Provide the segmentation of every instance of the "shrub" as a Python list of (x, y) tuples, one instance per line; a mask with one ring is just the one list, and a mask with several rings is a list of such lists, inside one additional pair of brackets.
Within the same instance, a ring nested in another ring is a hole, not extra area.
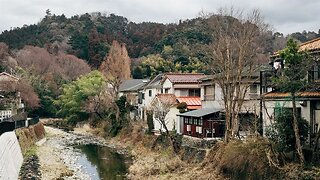
[(187, 106), (188, 105), (184, 102), (182, 102), (177, 105), (177, 109), (179, 109), (179, 112), (182, 113), (186, 112)]
[[(276, 144), (276, 147), (279, 152), (290, 152), (295, 151), (295, 137), (293, 127), (292, 118), (293, 120), (293, 115), (291, 109), (287, 108), (280, 108), (276, 109), (276, 114), (275, 121), (272, 126), (267, 129), (266, 134), (267, 137)], [(308, 122), (304, 119), (300, 117), (298, 117), (298, 121), (300, 137), (301, 142), (303, 145), (306, 141), (308, 137), (308, 131), (309, 127)]]
[(280, 180), (281, 172), (277, 168), (273, 166), (269, 163), (269, 159), (267, 154), (269, 154), (271, 158), (274, 158), (271, 147), (271, 144), (267, 141), (263, 139), (250, 139), (245, 142), (241, 141), (232, 141), (227, 144), (223, 143), (219, 143), (210, 151), (204, 164), (204, 166), (211, 166), (215, 168), (221, 172), (226, 176), (232, 179), (275, 179), (279, 178)]

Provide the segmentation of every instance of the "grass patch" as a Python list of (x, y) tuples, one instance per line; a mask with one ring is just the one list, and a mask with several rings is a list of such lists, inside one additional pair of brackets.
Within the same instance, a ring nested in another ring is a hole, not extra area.
[(30, 156), (36, 155), (37, 151), (37, 146), (35, 145), (31, 146), (23, 155), (25, 158), (32, 157)]

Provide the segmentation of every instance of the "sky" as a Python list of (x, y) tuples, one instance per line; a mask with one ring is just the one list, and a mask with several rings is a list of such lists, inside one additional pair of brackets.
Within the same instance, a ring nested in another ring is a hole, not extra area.
[(50, 9), (53, 14), (59, 15), (64, 14), (68, 17), (78, 14), (97, 12), (112, 13), (123, 16), (134, 22), (142, 22), (146, 21), (166, 23), (176, 23), (180, 20), (190, 19), (198, 16), (200, 12), (211, 13), (215, 13), (220, 7), (227, 8), (231, 7), (246, 12), (255, 9), (259, 9), (264, 18), (265, 22), (272, 26), (273, 31), (277, 31), (286, 34), (296, 32), (300, 32), (304, 30), (318, 32), (320, 28), (320, 17), (318, 13), (320, 8), (320, 0), (0, 0), (0, 33), (15, 27), (21, 27), (26, 24), (27, 25), (38, 23), (45, 15), (46, 10)]

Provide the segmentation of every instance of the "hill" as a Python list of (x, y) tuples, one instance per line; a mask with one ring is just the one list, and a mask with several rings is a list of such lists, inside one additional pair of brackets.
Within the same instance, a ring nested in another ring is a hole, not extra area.
[[(98, 67), (106, 56), (108, 52), (113, 40), (126, 44), (129, 56), (134, 59), (132, 70), (133, 77), (138, 78), (149, 77), (160, 72), (176, 71), (183, 72), (209, 72), (206, 65), (209, 57), (204, 53), (204, 46), (213, 41), (208, 23), (209, 19), (215, 17), (202, 18), (198, 17), (193, 19), (182, 20), (177, 24), (166, 24), (150, 22), (146, 22), (140, 23), (130, 22), (127, 18), (113, 14), (103, 14), (98, 12), (89, 14), (76, 15), (68, 18), (64, 15), (55, 15), (48, 11), (43, 19), (36, 24), (26, 26), (8, 31), (4, 31), (0, 36), (0, 42), (4, 42), (12, 49), (21, 49), (27, 45), (38, 46), (46, 49), (52, 53), (62, 52), (74, 55), (81, 59), (84, 59), (94, 70)], [(265, 55), (283, 48), (289, 36), (298, 40), (304, 42), (316, 37), (320, 37), (319, 33), (312, 32), (294, 33), (286, 37), (282, 34), (278, 32), (274, 33), (270, 31), (265, 35), (267, 39)]]

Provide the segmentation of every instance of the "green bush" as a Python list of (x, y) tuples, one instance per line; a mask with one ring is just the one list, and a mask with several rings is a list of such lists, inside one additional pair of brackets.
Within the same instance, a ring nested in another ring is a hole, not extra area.
[[(276, 114), (275, 121), (272, 125), (272, 126), (267, 129), (266, 134), (267, 137), (276, 144), (276, 147), (279, 152), (288, 152), (295, 151), (295, 138), (292, 121), (293, 117), (292, 109), (286, 108), (277, 108), (275, 114)], [(298, 121), (300, 138), (302, 144), (303, 144), (307, 141), (308, 135), (309, 125), (307, 121), (301, 117), (298, 117)]]

